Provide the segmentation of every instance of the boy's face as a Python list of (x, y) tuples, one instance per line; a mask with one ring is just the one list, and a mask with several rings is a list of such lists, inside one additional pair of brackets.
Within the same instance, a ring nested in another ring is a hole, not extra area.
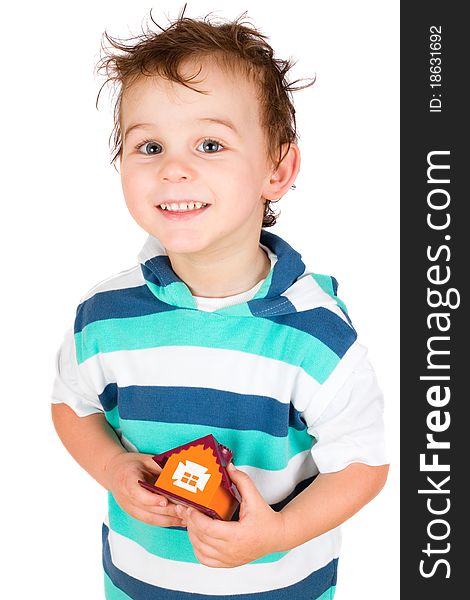
[[(268, 158), (264, 132), (260, 124), (259, 106), (254, 83), (238, 75), (226, 73), (214, 65), (205, 64), (198, 78), (198, 88), (209, 92), (204, 94), (158, 77), (143, 77), (124, 93), (121, 114), (123, 145), (121, 159), (121, 176), (124, 195), (131, 215), (142, 228), (159, 239), (169, 253), (199, 253), (204, 256), (219, 252), (239, 252), (242, 244), (258, 242), (263, 216), (264, 206), (262, 197), (273, 169)], [(187, 202), (207, 203), (205, 208), (175, 212), (161, 209), (161, 203), (180, 205)]]

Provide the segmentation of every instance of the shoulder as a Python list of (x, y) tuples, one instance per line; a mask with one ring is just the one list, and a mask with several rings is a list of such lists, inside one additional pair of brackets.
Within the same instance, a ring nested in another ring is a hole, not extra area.
[(81, 298), (79, 302), (79, 305), (83, 304), (93, 298), (100, 298), (99, 294), (120, 290), (124, 290), (142, 285), (144, 281), (140, 265), (136, 265), (128, 269), (117, 273), (107, 278), (96, 284), (85, 293)]
[(86, 325), (92, 322), (109, 318), (123, 316), (127, 316), (129, 305), (133, 304), (133, 299), (138, 298), (140, 294), (147, 292), (147, 287), (139, 264), (131, 268), (111, 276), (95, 285), (84, 294), (80, 300), (76, 311), (75, 326), (75, 332), (81, 331)]
[(335, 345), (335, 338), (339, 338), (343, 353), (356, 338), (356, 333), (344, 302), (338, 297), (337, 292), (338, 285), (337, 281), (333, 276), (314, 273), (307, 271), (283, 294), (290, 302), (290, 310), (286, 310), (282, 320), (321, 339), (326, 338)]
[(348, 358), (357, 351), (357, 333), (350, 319), (345, 306), (337, 295), (337, 281), (333, 276), (307, 272), (284, 294), (290, 302), (289, 306), (284, 309), (284, 314), (270, 318), (290, 328), (295, 338), (295, 350), (303, 370), (320, 384), (324, 383), (334, 371), (343, 370), (349, 362)]

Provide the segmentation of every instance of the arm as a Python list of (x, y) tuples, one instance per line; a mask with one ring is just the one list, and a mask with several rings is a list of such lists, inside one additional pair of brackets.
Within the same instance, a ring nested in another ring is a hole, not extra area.
[(133, 452), (127, 452), (110, 426), (102, 413), (96, 413), (80, 418), (67, 404), (53, 404), (51, 409), (53, 422), (61, 441), (72, 456), (98, 483), (111, 492), (122, 509), (135, 518), (151, 525), (167, 526), (181, 526), (182, 522), (175, 512), (175, 506), (171, 504), (163, 497), (142, 488), (138, 483), (139, 479), (153, 482), (156, 476), (161, 470), (150, 455)]
[(177, 514), (186, 519), (189, 534), (196, 556), (201, 563), (211, 567), (233, 567), (242, 565), (274, 552), (287, 551), (339, 525), (355, 513), (379, 492), (386, 480), (388, 465), (376, 467), (355, 463), (338, 472), (319, 475), (313, 483), (294, 499), (281, 512), (275, 512), (265, 501), (247, 474), (230, 466), (229, 472), (242, 497), (239, 522), (227, 522), (214, 520), (194, 509), (177, 508)]
[[(322, 473), (310, 485), (279, 512), (275, 512), (264, 500), (247, 474), (241, 471), (230, 469), (230, 475), (243, 497), (239, 522), (226, 523), (212, 521), (206, 516), (191, 509), (187, 515), (189, 535), (198, 559), (209, 567), (232, 567), (241, 565), (273, 552), (289, 550), (338, 526), (354, 514), (377, 495), (385, 483), (388, 471), (383, 442), (382, 397), (375, 380), (375, 374), (366, 359), (353, 372), (324, 410), (317, 414), (315, 402), (305, 416), (309, 426), (309, 431), (317, 441), (312, 448), (313, 459)], [(183, 509), (179, 508), (179, 514), (184, 515)]]
[(64, 446), (76, 461), (99, 483), (108, 490), (110, 489), (109, 474), (107, 467), (112, 459), (126, 452), (115, 433), (109, 425), (102, 413), (96, 413), (83, 417), (77, 416), (73, 410), (65, 404), (51, 404), (52, 418), (56, 431)]
[(278, 550), (289, 550), (340, 525), (376, 496), (381, 490), (385, 484), (388, 472), (388, 465), (372, 466), (358, 463), (354, 463), (339, 472), (320, 474), (311, 485), (295, 498), (281, 511), (282, 519), (282, 535), (278, 537), (276, 545)]

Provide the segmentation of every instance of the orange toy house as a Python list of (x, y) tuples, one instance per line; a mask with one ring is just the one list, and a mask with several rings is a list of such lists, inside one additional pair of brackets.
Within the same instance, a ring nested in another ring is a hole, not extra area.
[(214, 518), (225, 520), (230, 520), (241, 500), (240, 494), (231, 480), (226, 470), (233, 454), (228, 448), (218, 443), (211, 434), (152, 457), (162, 469), (154, 485), (139, 481), (143, 487), (166, 497), (171, 501), (176, 503), (194, 507)]

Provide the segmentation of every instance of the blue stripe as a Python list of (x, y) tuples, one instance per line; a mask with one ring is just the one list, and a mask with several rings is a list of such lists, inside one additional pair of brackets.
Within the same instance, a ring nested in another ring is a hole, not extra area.
[(323, 307), (318, 307), (307, 311), (266, 317), (271, 321), (297, 329), (313, 336), (325, 344), (340, 358), (343, 356), (356, 339), (357, 335), (354, 329), (349, 326), (346, 322), (333, 312)]
[(104, 578), (105, 598), (108, 600), (133, 600), (129, 596), (116, 587), (114, 585), (106, 573), (102, 573), (104, 574)]
[(118, 387), (116, 383), (109, 383), (104, 389), (102, 393), (98, 396), (104, 410), (108, 412), (112, 411), (117, 406), (118, 402)]
[[(142, 286), (99, 292), (78, 306), (75, 322), (75, 333), (79, 333), (89, 324), (97, 321), (120, 318), (130, 318), (156, 314), (161, 312), (181, 309), (183, 306), (175, 306), (159, 299), (145, 283)], [(269, 317), (273, 315), (298, 314), (293, 304), (281, 294), (295, 283), (305, 270), (305, 266), (301, 259), (301, 255), (286, 242), (279, 237), (263, 230), (260, 241), (277, 255), (277, 261), (272, 272), (271, 283), (265, 297), (253, 299), (246, 304), (254, 316)], [(192, 300), (189, 289), (173, 270), (168, 255), (154, 257), (141, 266), (144, 279), (152, 286), (164, 288), (179, 282)], [(332, 289), (336, 289), (337, 281), (328, 276)], [(299, 329), (308, 330), (294, 324)]]
[[(248, 594), (210, 595), (171, 590), (148, 584), (130, 576), (116, 567), (112, 563), (108, 539), (109, 533), (107, 526), (103, 525), (102, 535), (103, 543), (103, 564), (105, 572), (114, 585), (134, 600), (215, 600), (260, 600), (315, 600), (336, 584), (337, 566), (338, 559), (334, 559), (325, 566), (311, 574), (303, 580), (295, 584), (270, 591)], [(185, 578), (183, 569), (180, 577)]]
[(248, 301), (247, 304), (253, 316), (264, 317), (268, 317), (272, 315), (287, 313), (295, 313), (296, 311), (295, 307), (288, 298), (280, 296), (272, 298), (259, 298)]
[(271, 284), (266, 296), (268, 298), (272, 298), (278, 296), (287, 289), (302, 275), (305, 270), (305, 266), (301, 259), (301, 255), (280, 237), (266, 230), (261, 230), (260, 242), (271, 249), (277, 256), (277, 261), (274, 267)]
[(312, 274), (312, 276), (317, 283), (322, 289), (334, 299), (352, 328), (353, 327), (352, 322), (348, 315), (348, 312), (346, 306), (342, 300), (337, 296), (338, 284), (337, 280), (332, 276), (325, 275), (319, 274)]
[(335, 277), (331, 276), (331, 280), (333, 289), (333, 292), (334, 296), (337, 296), (338, 284), (338, 282)]
[(151, 292), (145, 283), (142, 286), (99, 292), (78, 306), (75, 321), (74, 333), (81, 332), (87, 325), (96, 321), (117, 318), (135, 317), (153, 314), (165, 311), (173, 310), (177, 310), (177, 307), (169, 305), (157, 299)]
[(239, 430), (257, 430), (279, 437), (287, 436), (289, 426), (301, 431), (307, 429), (299, 411), (290, 404), (282, 403), (273, 398), (257, 395), (248, 395), (210, 388), (167, 386), (131, 386), (120, 388), (114, 382), (107, 385), (99, 397), (105, 411), (112, 411), (117, 405), (121, 419), (131, 420), (208, 425)]
[(166, 255), (159, 255), (147, 260), (143, 266), (142, 264), (142, 271), (146, 280), (150, 281), (156, 285), (164, 287), (173, 283), (182, 281), (173, 270), (171, 264), (169, 257)]

